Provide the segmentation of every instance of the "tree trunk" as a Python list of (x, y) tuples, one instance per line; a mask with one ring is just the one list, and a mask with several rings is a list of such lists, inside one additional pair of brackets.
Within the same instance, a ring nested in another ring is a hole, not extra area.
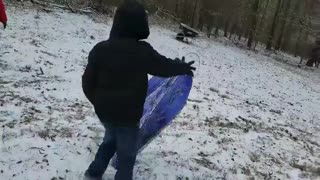
[(259, 0), (255, 0), (255, 1), (252, 6), (251, 15), (251, 20), (250, 27), (251, 25), (249, 32), (249, 36), (248, 40), (247, 47), (251, 48), (252, 46), (252, 44), (254, 40), (256, 31), (257, 23), (257, 15), (259, 7)]
[(196, 26), (195, 27), (199, 29), (201, 31), (203, 31), (204, 24), (203, 21), (204, 23), (203, 19), (203, 15), (201, 13), (197, 16), (200, 16), (198, 18), (198, 22)]
[(210, 38), (211, 36), (212, 31), (213, 27), (211, 23), (207, 24), (207, 37)]
[(219, 35), (219, 26), (217, 26), (215, 30), (215, 34), (214, 32), (216, 39)]
[(187, 24), (190, 23), (188, 8), (188, 1), (184, 0), (182, 0), (183, 8), (182, 12), (181, 10), (181, 15), (183, 22)]
[(307, 30), (304, 34), (304, 35), (300, 41), (299, 43), (301, 43), (304, 45), (300, 46), (300, 49), (302, 49), (301, 56), (304, 57), (308, 58), (310, 54), (309, 51), (310, 53), (310, 49), (307, 48), (306, 45), (307, 44), (310, 32)]
[(261, 19), (259, 23), (259, 27), (264, 23), (267, 13), (270, 1), (271, 0), (267, 0), (267, 3), (263, 14)]
[(295, 48), (295, 52), (294, 56), (297, 57), (298, 53), (299, 45), (301, 39), (302, 33), (303, 28), (301, 26), (299, 32), (299, 33), (296, 43)]
[[(301, 6), (303, 6), (302, 1), (294, 1), (295, 4), (293, 9), (290, 14), (291, 14), (290, 17), (289, 22), (287, 24), (285, 32), (286, 32), (284, 36), (284, 40), (281, 47), (282, 50), (288, 49), (290, 46), (290, 41), (292, 38), (292, 34), (296, 31), (293, 31), (294, 26), (293, 23), (294, 22), (296, 21), (297, 16), (292, 14), (298, 13)], [(300, 36), (301, 31), (300, 33), (300, 28), (298, 28), (297, 31), (299, 34), (298, 36)]]
[(203, 31), (203, 26), (204, 28), (203, 22), (202, 24), (201, 20), (198, 26), (199, 30), (202, 31)]
[(239, 41), (241, 41), (242, 37), (242, 32), (240, 32), (238, 38)]
[(285, 12), (283, 19), (282, 17), (281, 29), (280, 34), (277, 41), (275, 48), (275, 50), (279, 50), (281, 46), (282, 46), (284, 33), (287, 25), (287, 21), (288, 15), (290, 9), (291, 3), (292, 0), (287, 0), (287, 2), (284, 8), (286, 9)]
[(228, 39), (231, 40), (232, 36), (232, 32), (230, 32), (229, 35)]
[(176, 0), (175, 11), (176, 14), (178, 14), (179, 10), (179, 5), (180, 1), (178, 0)]
[(245, 39), (248, 39), (249, 37), (249, 29), (247, 28), (244, 35)]
[(196, 28), (197, 27), (198, 27), (200, 15), (201, 7), (201, 0), (196, 0), (195, 3), (192, 16), (192, 24), (191, 22), (192, 27)]
[(277, 6), (273, 20), (271, 29), (270, 34), (268, 38), (266, 49), (269, 50), (271, 50), (273, 42), (273, 39), (274, 37), (277, 24), (278, 17), (279, 13), (282, 0), (278, 0)]
[(215, 20), (215, 24), (216, 28), (215, 26), (214, 36), (217, 38), (219, 36), (219, 32), (220, 22), (219, 16), (215, 16), (214, 18)]
[(228, 25), (226, 23), (224, 30), (224, 37), (227, 37), (228, 35), (228, 30), (227, 32), (228, 28)]
[(229, 19), (228, 17), (226, 23), (225, 21), (224, 32), (224, 37), (228, 37), (228, 33), (229, 27), (231, 20), (230, 16)]
[[(258, 22), (257, 31), (263, 31), (265, 27), (265, 23), (266, 25), (265, 21), (267, 14), (270, 2), (270, 0), (267, 0), (266, 4), (264, 8), (264, 11), (261, 18), (259, 24)], [(257, 44), (256, 42), (254, 49), (255, 49)]]
[(237, 26), (237, 22), (233, 22), (233, 25), (232, 23), (230, 32), (229, 39), (233, 38), (232, 37), (235, 33)]

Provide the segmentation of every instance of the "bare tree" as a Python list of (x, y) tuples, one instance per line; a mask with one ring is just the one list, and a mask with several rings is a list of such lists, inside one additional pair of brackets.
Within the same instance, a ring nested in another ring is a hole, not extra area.
[(254, 40), (257, 26), (257, 21), (258, 23), (257, 19), (259, 7), (259, 0), (254, 0), (254, 2), (252, 4), (251, 13), (250, 18), (251, 20), (249, 32), (249, 36), (247, 45), (250, 49)]
[(283, 40), (283, 38), (286, 26), (287, 26), (289, 10), (290, 10), (292, 0), (285, 0), (283, 4), (284, 10), (284, 14), (282, 18), (281, 19), (281, 24), (280, 22), (281, 27), (280, 30), (280, 34), (278, 38), (276, 43), (275, 50), (279, 50), (282, 44)]
[(275, 33), (277, 24), (278, 16), (279, 14), (282, 1), (283, 0), (278, 0), (277, 6), (275, 12), (273, 19), (271, 28), (270, 32), (270, 36), (269, 34), (266, 48), (267, 50), (271, 50), (272, 46)]
[[(270, 50), (274, 47), (277, 50), (281, 50), (292, 53), (297, 56), (306, 56), (303, 47), (311, 47), (315, 32), (311, 32), (311, 25), (309, 25), (309, 20), (311, 16), (314, 30), (318, 28), (320, 33), (320, 15), (316, 16), (320, 12), (316, 5), (320, 4), (320, 0), (226, 0), (222, 1), (218, 0), (137, 0), (144, 3), (148, 8), (150, 4), (157, 10), (165, 13), (164, 18), (175, 18), (175, 21), (180, 21), (200, 30), (205, 30), (209, 38), (213, 33), (216, 38), (220, 35), (220, 31), (225, 33), (221, 34), (231, 39), (240, 41), (245, 39), (248, 47), (251, 48), (259, 43), (266, 44), (266, 49)], [(91, 0), (98, 6), (107, 6), (118, 5), (121, 0)], [(164, 13), (158, 13), (159, 16)]]

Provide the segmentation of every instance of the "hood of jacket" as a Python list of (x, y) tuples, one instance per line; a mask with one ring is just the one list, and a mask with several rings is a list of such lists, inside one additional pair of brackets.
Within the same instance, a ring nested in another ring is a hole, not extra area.
[(149, 28), (148, 20), (148, 16), (146, 11), (144, 7), (142, 5), (135, 1), (128, 1), (128, 0), (125, 2), (120, 6), (118, 8), (115, 15), (112, 28), (110, 34), (110, 39), (119, 38), (133, 38), (138, 40), (147, 39), (150, 33)]

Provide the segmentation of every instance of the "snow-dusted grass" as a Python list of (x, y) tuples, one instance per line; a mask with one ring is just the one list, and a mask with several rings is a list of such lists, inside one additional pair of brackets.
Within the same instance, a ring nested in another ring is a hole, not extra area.
[[(153, 25), (151, 36), (148, 41), (160, 52), (170, 57), (186, 55), (187, 60), (196, 60), (198, 68), (194, 81), (194, 86), (187, 105), (177, 119), (139, 155), (135, 170), (135, 179), (231, 179), (320, 179), (320, 87), (319, 70), (300, 69), (294, 66), (289, 66), (267, 56), (206, 39), (195, 40), (192, 45), (184, 44), (174, 40), (174, 32)], [(0, 154), (0, 179), (7, 180), (11, 179), (32, 180), (56, 179), (79, 180), (93, 158), (104, 131), (91, 106), (82, 93), (81, 78), (88, 53), (96, 43), (107, 38), (111, 22), (107, 24), (96, 23), (87, 16), (58, 11), (48, 13), (34, 9), (15, 8), (8, 6), (8, 13), (10, 20), (9, 28), (5, 31), (0, 31), (0, 123), (1, 127)], [(105, 179), (112, 179), (114, 171), (111, 167), (105, 175)], [(299, 61), (290, 56), (285, 55), (290, 61)]]

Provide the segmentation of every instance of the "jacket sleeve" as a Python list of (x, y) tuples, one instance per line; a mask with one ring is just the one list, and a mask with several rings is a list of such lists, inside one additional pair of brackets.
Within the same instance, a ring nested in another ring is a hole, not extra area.
[(95, 49), (95, 48), (89, 53), (88, 62), (88, 63), (85, 69), (84, 73), (82, 77), (82, 85), (83, 91), (85, 95), (92, 104), (94, 104), (94, 92), (95, 88), (96, 72), (97, 53)]
[(0, 22), (5, 23), (7, 22), (7, 18), (5, 10), (5, 8), (4, 4), (2, 0), (0, 0)]
[(142, 67), (146, 68), (147, 73), (156, 76), (165, 77), (169, 77), (188, 74), (190, 70), (189, 66), (185, 63), (181, 61), (177, 60), (173, 60), (164, 56), (159, 54), (156, 50), (153, 49), (151, 45), (145, 42), (139, 42), (142, 44), (143, 48), (143, 54), (144, 52), (143, 59), (143, 63)]

